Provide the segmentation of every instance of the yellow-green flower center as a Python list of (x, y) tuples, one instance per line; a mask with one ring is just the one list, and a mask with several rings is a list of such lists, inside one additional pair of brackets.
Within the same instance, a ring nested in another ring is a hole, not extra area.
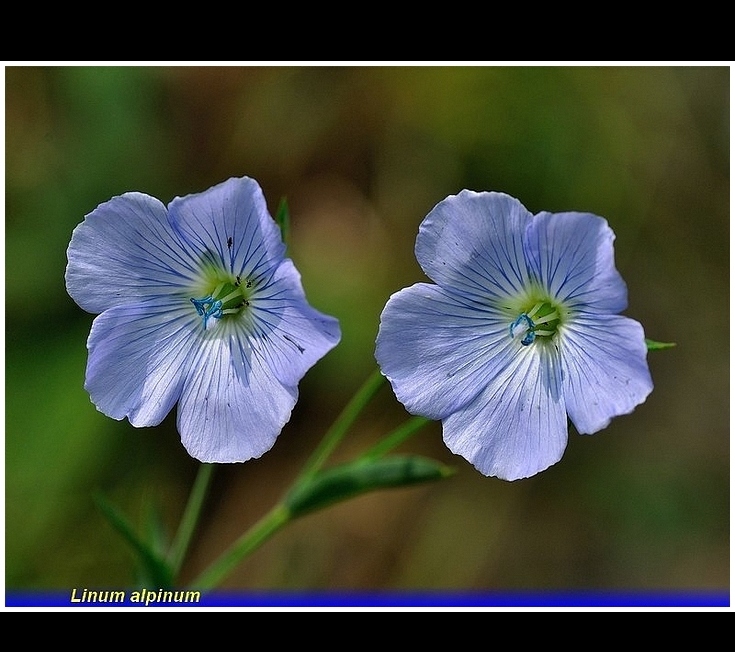
[(211, 285), (211, 289), (201, 298), (191, 298), (190, 300), (203, 320), (203, 325), (206, 330), (210, 317), (216, 320), (231, 316), (236, 315), (249, 305), (252, 292), (252, 282), (243, 280), (238, 276), (233, 279), (215, 279)]
[(561, 321), (561, 314), (559, 308), (547, 301), (540, 301), (527, 307), (510, 325), (510, 334), (513, 339), (520, 339), (522, 346), (527, 346), (533, 343), (537, 337), (550, 338), (554, 336)]

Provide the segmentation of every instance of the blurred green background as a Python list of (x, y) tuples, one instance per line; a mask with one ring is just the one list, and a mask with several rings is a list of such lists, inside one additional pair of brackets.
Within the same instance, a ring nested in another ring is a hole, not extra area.
[[(340, 319), (344, 339), (302, 380), (300, 401), (272, 451), (247, 464), (217, 467), (207, 507), (182, 578), (190, 580), (278, 499), (340, 409), (374, 368), (373, 350), (380, 312), (391, 292), (425, 279), (412, 254), (419, 222), (439, 200), (464, 188), (503, 191), (519, 198), (530, 211), (589, 211), (606, 217), (617, 234), (615, 260), (629, 287), (629, 315), (643, 323), (650, 338), (678, 342), (676, 349), (648, 354), (656, 389), (644, 405), (591, 438), (571, 432), (564, 460), (535, 478), (512, 483), (484, 477), (442, 445), (439, 424), (431, 424), (401, 448), (451, 464), (458, 473), (442, 483), (371, 494), (306, 517), (282, 531), (238, 567), (223, 587), (245, 589), (464, 589), (723, 590), (729, 588), (729, 67), (135, 67), (6, 67), (6, 288), (5, 579), (8, 590), (130, 586), (133, 579), (131, 554), (91, 501), (100, 490), (142, 528), (151, 509), (159, 510), (170, 534), (178, 522), (198, 466), (180, 446), (173, 414), (157, 429), (136, 429), (98, 414), (83, 388), (87, 336), (92, 318), (73, 303), (64, 290), (65, 252), (72, 230), (100, 202), (133, 189), (164, 200), (205, 189), (231, 176), (251, 175), (262, 185), (272, 213), (285, 196), (292, 214), (292, 253), (312, 305)], [(334, 457), (342, 461), (362, 450), (407, 417), (386, 385)]]

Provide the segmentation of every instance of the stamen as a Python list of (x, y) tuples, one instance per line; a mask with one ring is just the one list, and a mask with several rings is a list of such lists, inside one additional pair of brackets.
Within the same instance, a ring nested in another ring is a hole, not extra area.
[(527, 314), (528, 319), (532, 319), (533, 317), (539, 310), (544, 304), (542, 302), (538, 302)]
[(534, 320), (534, 323), (537, 325), (549, 322), (555, 320), (559, 320), (559, 313), (555, 310), (549, 314)]
[(241, 291), (237, 288), (226, 296), (221, 298), (222, 304), (226, 304), (236, 298), (242, 300), (243, 295)]
[(542, 330), (536, 329), (533, 331), (536, 335), (543, 336), (552, 336), (555, 332), (556, 331), (550, 330)]

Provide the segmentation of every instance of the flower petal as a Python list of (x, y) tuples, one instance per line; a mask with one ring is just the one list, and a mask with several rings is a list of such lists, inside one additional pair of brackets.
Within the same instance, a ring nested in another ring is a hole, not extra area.
[(299, 274), (291, 260), (286, 258), (276, 270), (271, 280), (263, 290), (255, 293), (251, 299), (253, 328), (249, 338), (253, 350), (273, 372), (280, 382), (287, 386), (295, 386), (309, 369), (339, 342), (341, 336), (338, 319), (323, 314), (311, 307), (306, 301)]
[(592, 317), (582, 314), (560, 332), (559, 345), (562, 357), (564, 378), (563, 388), (568, 414), (579, 433), (588, 434), (596, 432), (607, 426), (613, 417), (632, 412), (635, 407), (645, 401), (653, 386), (646, 358), (647, 350), (642, 326), (632, 319), (617, 315), (600, 315)]
[(139, 427), (158, 425), (170, 411), (180, 395), (196, 324), (196, 316), (187, 306), (179, 307), (173, 303), (150, 303), (118, 306), (101, 313), (93, 322), (88, 342), (89, 353), (85, 385), (92, 401), (100, 411), (117, 420), (127, 417), (132, 425)]
[(524, 258), (522, 236), (532, 216), (519, 201), (505, 194), (493, 192), (476, 192), (464, 190), (457, 195), (450, 196), (437, 204), (420, 225), (415, 250), (417, 260), (429, 278), (446, 289), (453, 289), (476, 296), (501, 298), (518, 295), (528, 284), (527, 267)]
[(278, 226), (270, 216), (261, 188), (255, 180), (245, 177), (229, 179), (201, 193), (175, 198), (168, 206), (171, 225), (196, 250), (216, 256), (230, 273), (253, 279), (270, 272), (283, 258), (285, 249)]
[(190, 373), (185, 383), (178, 409), (178, 427), (182, 441), (189, 454), (203, 462), (240, 462), (259, 457), (273, 446), (278, 435), (288, 420), (297, 399), (297, 388), (286, 387), (276, 379), (267, 364), (262, 364), (262, 359), (253, 353), (236, 329), (228, 329), (227, 333), (204, 339), (192, 363)]
[(605, 219), (588, 213), (553, 213), (543, 212), (535, 216), (525, 236), (525, 247), (534, 278), (554, 297), (566, 307), (588, 309), (598, 312), (618, 313), (627, 307), (627, 287), (615, 267), (613, 244), (615, 236)]
[(567, 443), (567, 421), (561, 389), (561, 369), (558, 353), (554, 345), (536, 345), (519, 349), (502, 363), (501, 372), (471, 404), (451, 415), (443, 421), (443, 434), (445, 442), (451, 451), (464, 457), (485, 475), (498, 477), (505, 480), (514, 480), (529, 477), (549, 467), (561, 459)]
[(206, 339), (192, 364), (192, 371), (184, 387), (178, 411), (178, 425), (183, 444), (192, 456), (204, 462), (240, 462), (259, 457), (271, 448), (289, 418), (298, 396), (297, 385), (307, 370), (337, 344), (341, 336), (338, 321), (313, 309), (306, 301), (297, 270), (289, 259), (284, 259), (267, 282), (251, 296), (250, 320), (238, 321), (222, 320)]
[(441, 419), (472, 401), (496, 373), (496, 358), (514, 343), (508, 335), (507, 319), (502, 319), (489, 307), (473, 302), (465, 297), (452, 295), (438, 286), (420, 283), (392, 295), (382, 312), (375, 354), (383, 374), (390, 380), (397, 398), (409, 412), (435, 419)]
[(98, 206), (74, 230), (67, 253), (66, 285), (69, 293), (79, 306), (92, 313), (100, 313), (114, 306), (144, 300), (149, 297), (159, 297), (178, 292), (186, 282), (194, 277), (195, 261), (190, 252), (175, 234), (168, 223), (166, 208), (157, 199), (141, 193), (126, 193)]

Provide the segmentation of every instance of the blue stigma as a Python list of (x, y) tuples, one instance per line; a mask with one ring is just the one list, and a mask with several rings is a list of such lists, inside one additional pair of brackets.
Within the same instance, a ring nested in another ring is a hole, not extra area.
[(509, 330), (512, 338), (515, 338), (519, 336), (522, 328), (525, 332), (521, 342), (522, 346), (528, 346), (534, 342), (536, 335), (534, 329), (536, 325), (526, 313), (522, 313), (515, 321), (511, 323)]
[(217, 319), (221, 318), (223, 314), (222, 309), (222, 300), (215, 300), (211, 295), (201, 299), (197, 299), (191, 298), (190, 300), (196, 308), (198, 314), (202, 316), (204, 329), (206, 329), (207, 325), (207, 321), (209, 317), (213, 317)]

